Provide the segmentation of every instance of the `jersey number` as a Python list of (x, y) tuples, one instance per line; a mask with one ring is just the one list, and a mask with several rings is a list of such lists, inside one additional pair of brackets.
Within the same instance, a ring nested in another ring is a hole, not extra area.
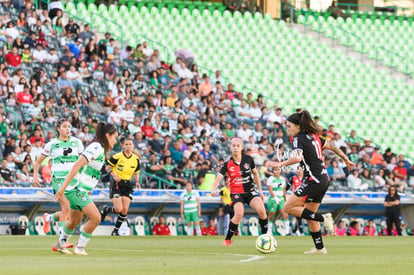
[(316, 141), (312, 141), (312, 143), (315, 148), (316, 153), (318, 157), (318, 159), (322, 160), (322, 152), (321, 148), (317, 142)]

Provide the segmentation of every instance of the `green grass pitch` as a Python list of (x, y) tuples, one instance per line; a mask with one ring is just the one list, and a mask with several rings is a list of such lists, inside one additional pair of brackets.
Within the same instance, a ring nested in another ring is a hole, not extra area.
[[(410, 237), (325, 237), (324, 241), (328, 251), (328, 255), (303, 255), (304, 251), (312, 247), (312, 241), (310, 237), (277, 237), (278, 247), (274, 253), (266, 255), (258, 253), (255, 248), (255, 237), (235, 237), (232, 247), (221, 247), (222, 237), (163, 237), (159, 236), (137, 237), (93, 237), (87, 248), (88, 256), (64, 255), (52, 251), (51, 246), (56, 240), (57, 236), (1, 236), (0, 241), (0, 274), (127, 274), (239, 274), (381, 274), (414, 274), (414, 238)], [(79, 236), (74, 236), (71, 241), (75, 243)]]

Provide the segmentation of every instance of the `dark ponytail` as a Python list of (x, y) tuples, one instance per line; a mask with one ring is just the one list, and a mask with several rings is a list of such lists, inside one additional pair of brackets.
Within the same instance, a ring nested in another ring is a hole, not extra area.
[(109, 151), (109, 144), (106, 135), (107, 133), (111, 135), (118, 131), (117, 130), (112, 124), (108, 123), (99, 122), (97, 125), (95, 132), (95, 137), (93, 141), (93, 142), (97, 142), (101, 144), (104, 147), (105, 151), (105, 152)]
[(294, 124), (299, 125), (301, 129), (307, 131), (308, 133), (315, 134), (320, 134), (321, 130), (320, 127), (315, 124), (310, 114), (307, 110), (303, 110), (302, 112), (293, 114), (288, 117), (287, 120)]

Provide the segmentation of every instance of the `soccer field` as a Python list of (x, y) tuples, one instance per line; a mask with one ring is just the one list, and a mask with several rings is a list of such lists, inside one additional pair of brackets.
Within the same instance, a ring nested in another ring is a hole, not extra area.
[[(312, 245), (311, 237), (277, 237), (278, 247), (275, 253), (267, 255), (261, 254), (255, 250), (255, 237), (235, 237), (232, 247), (221, 247), (222, 237), (117, 237), (93, 237), (87, 248), (89, 256), (64, 255), (52, 251), (51, 246), (56, 240), (56, 236), (5, 236), (0, 238), (0, 274), (123, 274), (127, 273), (136, 274), (277, 274), (414, 274), (413, 256), (414, 252), (414, 238), (408, 237), (328, 237), (324, 238), (329, 255), (303, 255), (303, 251), (308, 250)], [(71, 241), (75, 243), (79, 236), (74, 236)]]

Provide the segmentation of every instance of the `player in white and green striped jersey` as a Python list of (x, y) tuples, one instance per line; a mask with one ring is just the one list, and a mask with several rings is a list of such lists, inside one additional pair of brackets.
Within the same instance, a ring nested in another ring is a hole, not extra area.
[(100, 223), (101, 216), (99, 211), (89, 195), (89, 193), (97, 184), (101, 175), (101, 171), (104, 166), (106, 152), (112, 149), (117, 142), (118, 133), (116, 129), (112, 124), (99, 122), (96, 128), (96, 135), (93, 141), (81, 154), (64, 181), (62, 185), (55, 195), (55, 199), (59, 200), (65, 195), (69, 202), (71, 211), (69, 220), (66, 223), (60, 235), (57, 243), (52, 246), (52, 250), (67, 254), (72, 254), (63, 246), (73, 233), (75, 229), (81, 222), (84, 215), (88, 218), (87, 222), (82, 226), (80, 238), (74, 249), (74, 254), (81, 255), (88, 255), (84, 249), (90, 240), (93, 232)]
[(199, 193), (191, 188), (193, 183), (187, 182), (186, 186), (186, 190), (182, 193), (180, 198), (181, 202), (180, 206), (181, 214), (182, 219), (185, 220), (186, 228), (186, 233), (190, 236), (194, 235), (193, 223), (198, 236), (201, 236), (201, 231), (199, 223), (201, 215), (201, 207)]
[[(39, 169), (45, 158), (50, 157), (52, 162), (51, 168), (52, 176), (52, 184), (54, 195), (58, 191), (67, 175), (75, 163), (78, 159), (80, 154), (84, 149), (83, 143), (80, 139), (70, 136), (71, 132), (71, 124), (66, 118), (58, 120), (56, 129), (58, 134), (57, 138), (53, 139), (45, 145), (44, 150), (34, 164), (33, 181), (34, 186), (40, 186), (40, 182), (38, 176)], [(46, 234), (50, 231), (50, 222), (55, 221), (59, 221), (59, 227), (62, 231), (64, 223), (69, 219), (70, 210), (68, 201), (65, 197), (58, 201), (62, 210), (50, 215), (46, 213), (43, 215), (44, 221), (43, 229)], [(74, 246), (68, 243), (66, 247), (72, 247)]]

